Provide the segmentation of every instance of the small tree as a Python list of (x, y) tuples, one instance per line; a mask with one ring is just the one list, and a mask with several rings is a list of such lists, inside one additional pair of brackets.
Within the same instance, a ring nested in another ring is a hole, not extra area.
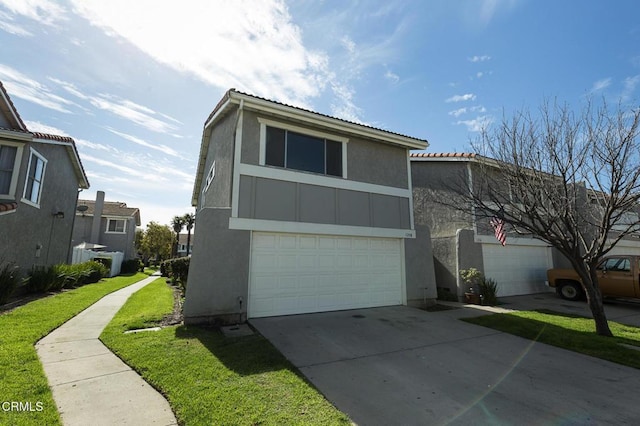
[(189, 256), (190, 252), (191, 234), (191, 232), (195, 224), (195, 215), (192, 213), (186, 213), (184, 216), (184, 220), (185, 226), (187, 230), (187, 239), (186, 256)]
[(148, 224), (143, 236), (141, 247), (142, 252), (145, 257), (155, 257), (157, 261), (161, 261), (170, 257), (173, 243), (173, 233), (169, 227), (165, 225), (161, 225), (153, 221)]
[(175, 216), (172, 220), (171, 224), (175, 233), (175, 247), (173, 253), (173, 257), (176, 257), (178, 253), (179, 247), (179, 237), (180, 233), (184, 227), (185, 223), (185, 221), (184, 216)]
[(511, 226), (513, 232), (531, 235), (549, 244), (565, 256), (580, 276), (595, 323), (597, 333), (604, 336), (612, 336), (608, 325), (598, 284), (596, 269), (601, 259), (618, 241), (640, 229), (638, 210), (640, 198), (640, 144), (638, 140), (640, 109), (626, 110), (620, 107), (612, 114), (605, 103), (597, 108), (590, 102), (578, 116), (567, 107), (547, 102), (541, 107), (539, 116), (535, 117), (527, 111), (516, 113), (512, 119), (504, 119), (495, 129), (484, 129), (472, 148), (479, 156), (473, 167), (473, 182), (463, 180), (448, 187), (461, 198), (458, 202), (438, 200), (443, 204), (466, 211), (471, 206), (477, 218), (491, 218), (498, 217)]

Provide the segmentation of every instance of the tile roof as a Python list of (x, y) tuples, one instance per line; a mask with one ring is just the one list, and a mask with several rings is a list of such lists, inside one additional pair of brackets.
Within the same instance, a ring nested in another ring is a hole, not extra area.
[(409, 155), (413, 158), (473, 158), (480, 157), (476, 154), (472, 153), (430, 153), (420, 152), (418, 153), (412, 153)]
[(5, 203), (0, 203), (0, 213), (9, 211), (14, 210), (16, 210), (18, 206), (18, 203), (16, 202), (7, 202)]

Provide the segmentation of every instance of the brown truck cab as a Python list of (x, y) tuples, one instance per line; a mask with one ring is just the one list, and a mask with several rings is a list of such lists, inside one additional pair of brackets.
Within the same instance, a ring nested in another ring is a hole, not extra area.
[[(599, 287), (602, 293), (603, 297), (622, 298), (640, 298), (640, 256), (624, 255), (611, 255), (603, 258), (597, 269), (597, 274)], [(585, 294), (582, 285), (581, 281), (576, 271), (571, 269), (549, 269), (547, 273), (548, 285), (556, 290), (561, 297), (568, 300), (577, 300), (583, 298)]]

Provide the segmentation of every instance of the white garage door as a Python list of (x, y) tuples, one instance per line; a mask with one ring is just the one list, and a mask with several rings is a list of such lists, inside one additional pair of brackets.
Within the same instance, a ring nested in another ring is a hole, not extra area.
[(550, 291), (545, 283), (547, 269), (553, 268), (551, 249), (543, 246), (523, 246), (509, 245), (503, 246), (496, 244), (482, 244), (485, 277), (493, 278), (498, 283), (498, 297), (517, 295), (531, 294)]
[(261, 317), (402, 304), (402, 263), (401, 239), (328, 236), (298, 234), (253, 232), (252, 237), (250, 282), (248, 312), (249, 317)]

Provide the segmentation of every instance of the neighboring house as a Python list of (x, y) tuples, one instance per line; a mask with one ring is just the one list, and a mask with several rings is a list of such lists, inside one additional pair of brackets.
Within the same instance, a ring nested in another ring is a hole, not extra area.
[(428, 227), (414, 227), (409, 149), (425, 149), (427, 141), (354, 123), (231, 90), (226, 93), (205, 122), (192, 202), (197, 208), (198, 233), (191, 262), (184, 309), (185, 321), (189, 323), (217, 320), (228, 323), (249, 318), (391, 305), (422, 304), (436, 298)]
[(435, 271), (437, 286), (441, 291), (450, 292), (461, 298), (467, 289), (458, 272), (473, 267), (483, 272), (485, 276), (497, 280), (499, 296), (523, 295), (550, 291), (546, 284), (546, 270), (553, 267), (569, 267), (568, 261), (555, 249), (535, 238), (520, 235), (507, 231), (506, 245), (502, 246), (496, 237), (489, 218), (477, 217), (470, 204), (466, 213), (436, 202), (437, 199), (455, 200), (456, 195), (450, 184), (454, 182), (471, 187), (474, 182), (479, 182), (479, 162), (489, 160), (475, 154), (453, 153), (413, 153), (411, 157), (411, 163), (414, 198), (414, 213), (416, 224), (429, 226), (431, 232)]
[(178, 249), (177, 253), (178, 257), (182, 257), (187, 256), (187, 254), (191, 255), (193, 253), (194, 239), (195, 235), (192, 233), (190, 237), (190, 241), (188, 253), (187, 252), (188, 234), (181, 233), (179, 236), (179, 240)]
[(103, 245), (105, 251), (118, 252), (124, 252), (124, 260), (135, 258), (137, 254), (135, 247), (135, 237), (136, 227), (141, 225), (140, 211), (138, 208), (128, 207), (126, 203), (105, 201), (105, 194), (102, 190), (96, 193), (96, 200), (78, 200), (78, 205), (76, 211), (76, 219), (73, 229), (73, 237), (72, 246), (76, 246), (82, 243), (87, 243)]
[(87, 189), (89, 184), (73, 139), (69, 137), (33, 132), (28, 130), (4, 88), (0, 82), (0, 263), (13, 262), (19, 266), (24, 276), (35, 265), (50, 265), (69, 262), (70, 256), (70, 246), (75, 210), (79, 189)]

